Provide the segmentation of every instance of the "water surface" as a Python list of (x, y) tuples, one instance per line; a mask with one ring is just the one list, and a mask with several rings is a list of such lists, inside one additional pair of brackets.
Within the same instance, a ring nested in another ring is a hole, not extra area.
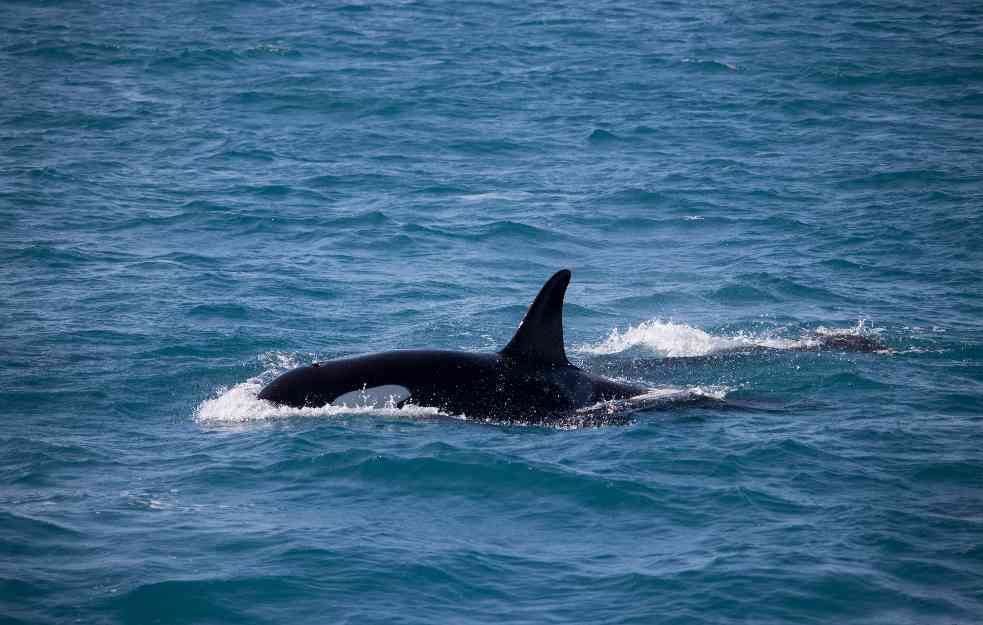
[[(0, 614), (10, 623), (545, 623), (977, 623), (983, 618), (983, 291), (979, 276), (983, 261), (983, 15), (976, 3), (805, 2), (793, 6), (670, 2), (337, 4), (217, 0), (205, 3), (9, 2), (0, 13), (0, 505)], [(283, 411), (254, 400), (259, 384), (290, 366), (342, 355), (403, 347), (491, 350), (504, 346), (542, 281), (562, 266), (574, 271), (565, 314), (569, 356), (584, 368), (723, 401), (678, 401), (636, 414), (629, 426), (565, 430), (481, 425), (436, 415), (431, 409)], [(859, 332), (885, 343), (886, 353), (799, 350), (816, 333)]]

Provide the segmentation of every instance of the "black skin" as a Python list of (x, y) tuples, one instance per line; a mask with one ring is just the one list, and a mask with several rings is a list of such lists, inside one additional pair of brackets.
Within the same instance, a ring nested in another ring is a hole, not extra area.
[(411, 390), (409, 403), (437, 408), (442, 412), (485, 421), (547, 423), (555, 419), (565, 419), (578, 410), (604, 401), (634, 397), (646, 393), (646, 387), (618, 382), (585, 372), (568, 363), (553, 366), (519, 361), (497, 353), (476, 353), (430, 350), (400, 350), (328, 361), (294, 369), (278, 377), (261, 391), (258, 398), (293, 407), (314, 407), (326, 405), (342, 394), (355, 390), (385, 385), (399, 385)]
[(411, 391), (406, 403), (437, 408), (444, 413), (485, 421), (508, 423), (552, 424), (575, 418), (578, 411), (604, 401), (626, 399), (644, 394), (647, 387), (619, 382), (585, 372), (569, 363), (564, 352), (562, 325), (563, 300), (571, 275), (568, 270), (560, 270), (546, 282), (533, 302), (509, 344), (498, 353), (478, 353), (432, 350), (393, 351), (333, 360), (293, 369), (275, 379), (260, 392), (259, 399), (293, 407), (318, 407), (332, 402), (345, 393), (379, 386), (398, 385)]
[(874, 339), (865, 336), (849, 334), (836, 334), (832, 335), (818, 335), (819, 344), (813, 347), (808, 347), (798, 348), (797, 351), (811, 351), (834, 350), (857, 352), (878, 352), (888, 350), (886, 346)]

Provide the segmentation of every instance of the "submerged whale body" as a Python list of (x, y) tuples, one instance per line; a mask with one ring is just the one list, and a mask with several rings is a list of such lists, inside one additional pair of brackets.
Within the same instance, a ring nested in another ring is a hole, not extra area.
[(294, 407), (319, 407), (327, 404), (350, 405), (400, 406), (406, 403), (437, 408), (443, 412), (485, 421), (547, 423), (569, 419), (597, 404), (641, 396), (651, 389), (588, 373), (571, 364), (566, 357), (563, 340), (562, 313), (564, 297), (571, 275), (570, 270), (560, 270), (547, 281), (533, 302), (508, 345), (496, 353), (476, 353), (440, 350), (400, 350), (333, 360), (296, 368), (279, 376), (262, 389), (258, 397), (274, 403)]

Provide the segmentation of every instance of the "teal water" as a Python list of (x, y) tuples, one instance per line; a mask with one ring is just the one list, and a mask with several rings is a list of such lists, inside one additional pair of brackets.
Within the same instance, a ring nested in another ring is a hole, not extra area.
[[(983, 162), (983, 13), (977, 3), (810, 2), (783, 4), (409, 2), (342, 4), (215, 0), (203, 3), (5, 2), (0, 9), (0, 621), (7, 623), (977, 623), (983, 620)], [(568, 354), (583, 367), (697, 397), (637, 413), (628, 426), (564, 430), (480, 425), (425, 409), (286, 411), (254, 400), (260, 384), (293, 365), (341, 355), (405, 347), (493, 350), (505, 344), (542, 281), (562, 266), (574, 270), (565, 313)], [(882, 352), (802, 351), (817, 333), (863, 333), (886, 345)]]

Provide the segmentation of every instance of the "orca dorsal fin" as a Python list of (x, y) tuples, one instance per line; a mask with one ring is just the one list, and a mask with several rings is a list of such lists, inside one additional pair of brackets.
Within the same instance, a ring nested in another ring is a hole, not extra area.
[(500, 354), (511, 359), (531, 360), (544, 364), (558, 366), (570, 364), (565, 355), (563, 335), (562, 314), (565, 292), (571, 277), (571, 271), (564, 269), (554, 274), (544, 285), (526, 313), (511, 341), (501, 350)]

